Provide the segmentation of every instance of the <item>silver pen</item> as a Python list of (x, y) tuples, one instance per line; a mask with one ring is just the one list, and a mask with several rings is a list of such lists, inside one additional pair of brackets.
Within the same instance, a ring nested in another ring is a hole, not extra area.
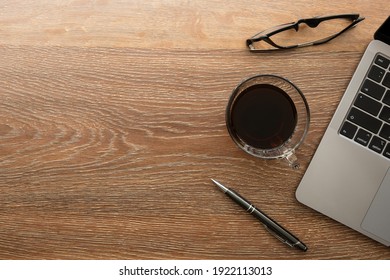
[(291, 247), (295, 247), (303, 251), (307, 251), (308, 247), (296, 237), (291, 233), (269, 217), (236, 192), (224, 186), (216, 180), (211, 179), (224, 193), (243, 208), (248, 212), (259, 220), (266, 228), (266, 229), (278, 239)]

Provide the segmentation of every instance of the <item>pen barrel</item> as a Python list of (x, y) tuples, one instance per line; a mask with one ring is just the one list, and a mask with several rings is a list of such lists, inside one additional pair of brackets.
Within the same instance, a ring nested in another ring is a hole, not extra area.
[(303, 251), (307, 251), (307, 246), (299, 240), (296, 236), (269, 217), (264, 213), (259, 210), (252, 205), (253, 209), (250, 213), (262, 222), (269, 232), (271, 233), (277, 238), (288, 245), (292, 247), (296, 247)]
[(234, 191), (230, 189), (229, 189), (224, 193), (228, 196), (239, 205), (244, 209), (249, 212), (252, 207), (252, 204), (248, 201), (242, 197), (237, 193)]
[(255, 217), (266, 227), (268, 231), (274, 235), (283, 242), (293, 247), (295, 246), (304, 251), (308, 248), (295, 236), (290, 232), (284, 228), (275, 221), (269, 217), (264, 213), (258, 209), (252, 204), (234, 191), (229, 189), (224, 193), (228, 196), (248, 212)]
[(295, 244), (300, 242), (299, 239), (286, 229), (280, 225), (275, 221), (269, 217), (264, 213), (260, 211), (256, 208), (254, 207), (252, 214), (254, 216), (264, 224), (267, 228), (270, 231), (282, 239), (287, 243), (292, 246)]

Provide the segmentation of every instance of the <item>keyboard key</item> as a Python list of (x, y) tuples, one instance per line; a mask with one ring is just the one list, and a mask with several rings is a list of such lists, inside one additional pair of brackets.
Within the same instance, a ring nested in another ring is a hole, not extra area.
[(367, 146), (370, 141), (372, 134), (362, 129), (359, 129), (358, 133), (357, 133), (355, 138), (354, 140), (358, 143), (364, 146)]
[(388, 144), (387, 145), (384, 151), (383, 155), (388, 158), (390, 159), (390, 143)]
[(385, 139), (385, 140), (390, 141), (390, 125), (386, 124), (384, 124), (383, 128), (381, 130), (379, 135)]
[(366, 79), (361, 89), (362, 92), (378, 100), (381, 100), (386, 89), (382, 86), (370, 80)]
[(390, 88), (390, 72), (388, 72), (385, 77), (382, 83), (387, 87)]
[(387, 69), (390, 63), (390, 60), (380, 55), (378, 55), (375, 60), (375, 64), (376, 64), (386, 69)]
[(350, 111), (347, 117), (348, 120), (374, 133), (378, 132), (382, 124), (380, 120), (375, 118), (368, 114), (353, 107)]
[(353, 138), (357, 130), (357, 126), (351, 123), (346, 121), (343, 125), (340, 131), (340, 135), (341, 134), (351, 139)]
[(382, 106), (382, 104), (369, 97), (365, 95), (360, 93), (357, 97), (354, 104), (357, 108), (358, 107), (366, 112), (376, 116), (379, 112)]
[(379, 83), (380, 83), (386, 72), (385, 70), (377, 66), (373, 65), (370, 70), (368, 74), (368, 77), (373, 80)]
[(387, 142), (382, 139), (376, 136), (374, 136), (369, 146), (370, 149), (378, 153), (382, 153), (382, 152), (385, 147), (386, 143)]
[(387, 90), (387, 91), (383, 99), (383, 102), (388, 105), (390, 106), (390, 90)]
[(379, 116), (379, 118), (389, 123), (390, 123), (390, 108), (386, 106), (384, 106)]

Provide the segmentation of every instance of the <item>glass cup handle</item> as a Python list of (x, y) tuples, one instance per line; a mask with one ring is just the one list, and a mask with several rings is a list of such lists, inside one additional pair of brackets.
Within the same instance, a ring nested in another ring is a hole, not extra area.
[(300, 165), (296, 156), (294, 152), (289, 153), (286, 157), (285, 157), (288, 162), (289, 166), (293, 168), (294, 169), (299, 169), (300, 167)]

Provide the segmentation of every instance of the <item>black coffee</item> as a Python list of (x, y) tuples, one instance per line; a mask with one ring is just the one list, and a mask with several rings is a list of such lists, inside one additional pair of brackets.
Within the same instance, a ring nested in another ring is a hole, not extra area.
[(297, 121), (297, 112), (294, 104), (289, 95), (279, 88), (272, 85), (264, 84), (258, 84), (250, 87), (244, 90), (237, 98), (232, 106), (230, 113), (230, 123), (228, 122), (232, 134), (234, 134), (244, 142), (252, 147), (260, 149), (271, 149), (279, 146), (289, 139), (293, 134)]

